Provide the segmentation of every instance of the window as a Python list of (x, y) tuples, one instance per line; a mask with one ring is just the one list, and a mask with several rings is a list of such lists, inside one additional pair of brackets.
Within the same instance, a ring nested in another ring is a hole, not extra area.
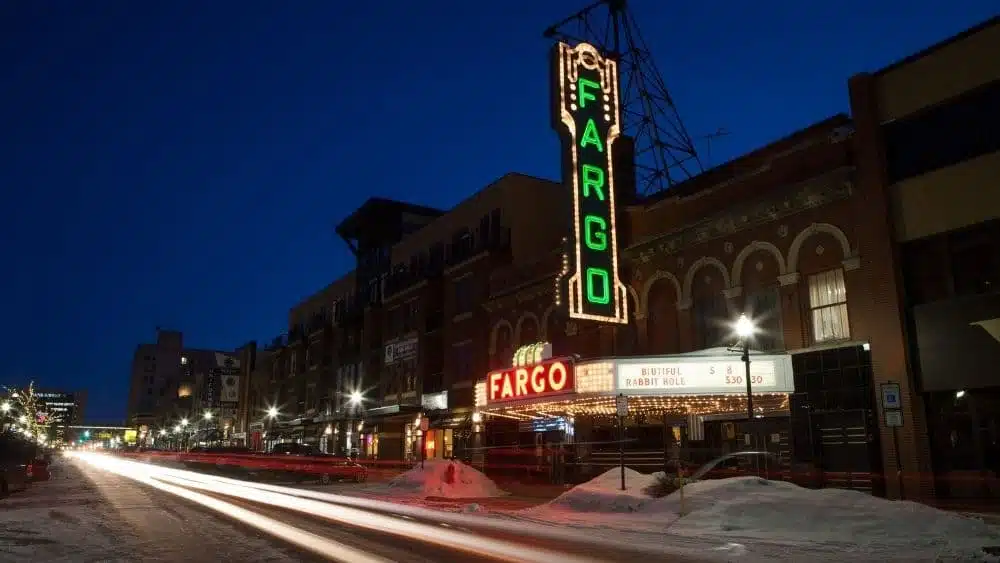
[(473, 277), (469, 275), (454, 282), (455, 307), (454, 312), (455, 315), (471, 312), (473, 309)]
[(418, 304), (417, 300), (412, 300), (404, 305), (402, 309), (402, 332), (405, 334), (417, 329), (417, 322)]
[(815, 342), (847, 339), (850, 336), (845, 283), (843, 269), (839, 268), (810, 276), (808, 280), (809, 294), (813, 336)]
[(473, 347), (469, 341), (453, 346), (453, 362), (452, 366), (453, 370), (452, 382), (458, 382), (468, 380), (474, 378), (473, 353)]
[(697, 341), (696, 342), (696, 349), (703, 349), (723, 345), (726, 339), (730, 337), (732, 330), (725, 298), (720, 292), (695, 298), (693, 306)]
[(391, 339), (401, 334), (403, 330), (403, 310), (398, 306), (390, 309), (387, 314), (388, 323), (387, 330), (387, 337)]
[(888, 180), (894, 183), (997, 151), (1000, 147), (1000, 136), (994, 134), (1000, 124), (1000, 81), (994, 81), (988, 85), (974, 90), (948, 102), (890, 123), (884, 126)]
[(989, 221), (970, 228), (952, 232), (947, 235), (954, 295), (959, 296), (982, 294), (994, 291), (1000, 284), (1000, 221)]
[(759, 330), (755, 336), (754, 348), (763, 351), (772, 351), (784, 349), (782, 328), (779, 291), (777, 287), (772, 286), (757, 290), (747, 295), (746, 300), (747, 314), (753, 319)]

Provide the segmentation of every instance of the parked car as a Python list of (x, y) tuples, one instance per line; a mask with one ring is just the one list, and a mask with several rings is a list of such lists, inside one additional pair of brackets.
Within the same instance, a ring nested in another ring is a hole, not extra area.
[(312, 458), (316, 463), (310, 466), (306, 472), (298, 470), (290, 472), (297, 475), (304, 473), (319, 475), (321, 483), (328, 484), (335, 480), (350, 480), (361, 483), (367, 480), (367, 469), (349, 458), (341, 457), (323, 452), (314, 445), (286, 442), (275, 444), (271, 449), (269, 456), (293, 456), (297, 458)]
[(181, 461), (188, 468), (199, 471), (210, 471), (233, 477), (245, 477), (252, 473), (253, 467), (239, 462), (242, 457), (252, 456), (253, 452), (246, 447), (234, 446), (194, 446), (182, 455)]
[[(780, 475), (780, 459), (776, 454), (765, 451), (742, 451), (729, 453), (714, 459), (684, 477), (678, 477), (676, 473), (672, 474), (664, 474), (652, 485), (646, 490), (647, 494), (658, 497), (667, 495), (678, 489), (681, 483), (688, 484), (698, 481), (720, 479), (745, 476), (757, 476), (767, 479)], [(682, 473), (687, 473), (682, 466)]]
[(758, 476), (764, 478), (770, 478), (779, 474), (780, 460), (776, 454), (765, 451), (741, 451), (723, 455), (707, 463), (690, 475), (688, 481), (695, 481), (744, 476)]
[(6, 497), (9, 493), (24, 490), (28, 487), (32, 477), (32, 467), (31, 463), (34, 456), (33, 444), (28, 443), (9, 433), (0, 436), (0, 498)]

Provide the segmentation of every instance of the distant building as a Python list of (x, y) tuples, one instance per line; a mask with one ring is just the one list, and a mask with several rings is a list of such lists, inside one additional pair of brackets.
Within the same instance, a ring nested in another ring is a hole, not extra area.
[[(238, 376), (224, 377), (226, 369), (238, 372), (239, 362), (234, 352), (184, 348), (182, 332), (157, 329), (157, 342), (140, 344), (137, 348), (132, 363), (126, 424), (135, 427), (146, 426), (151, 431), (174, 425), (181, 419), (201, 417), (205, 409), (215, 409), (214, 418), (217, 422), (227, 414), (234, 418), (238, 393), (235, 389), (228, 393), (227, 381), (238, 386)], [(227, 395), (232, 395), (233, 401), (226, 402)]]
[(66, 434), (66, 428), (71, 425), (78, 424), (83, 420), (87, 397), (87, 391), (77, 391), (39, 390), (34, 393), (40, 404), (39, 413), (46, 413), (51, 423), (52, 432), (50, 438), (62, 440)]

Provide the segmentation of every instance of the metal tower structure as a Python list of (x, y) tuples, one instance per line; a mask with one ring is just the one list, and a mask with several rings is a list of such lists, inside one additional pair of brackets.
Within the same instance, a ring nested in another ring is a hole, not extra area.
[(702, 165), (692, 140), (681, 120), (674, 103), (647, 47), (634, 17), (627, 9), (625, 0), (600, 0), (544, 30), (544, 37), (572, 44), (586, 42), (597, 48), (603, 55), (617, 60), (621, 79), (621, 107), (623, 131), (634, 140), (635, 147), (635, 176), (637, 195), (643, 197), (667, 189), (702, 171)]

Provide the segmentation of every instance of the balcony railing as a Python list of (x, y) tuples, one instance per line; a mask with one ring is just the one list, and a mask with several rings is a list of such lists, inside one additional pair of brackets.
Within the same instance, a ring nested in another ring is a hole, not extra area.
[(483, 253), (509, 252), (511, 241), (511, 228), (501, 226), (485, 231), (467, 232), (465, 236), (459, 237), (446, 246), (435, 245), (434, 251), (429, 250), (420, 255), (408, 264), (400, 264), (388, 275), (385, 285), (385, 297), (388, 298), (427, 280), (432, 280), (440, 276), (446, 268), (460, 264)]

